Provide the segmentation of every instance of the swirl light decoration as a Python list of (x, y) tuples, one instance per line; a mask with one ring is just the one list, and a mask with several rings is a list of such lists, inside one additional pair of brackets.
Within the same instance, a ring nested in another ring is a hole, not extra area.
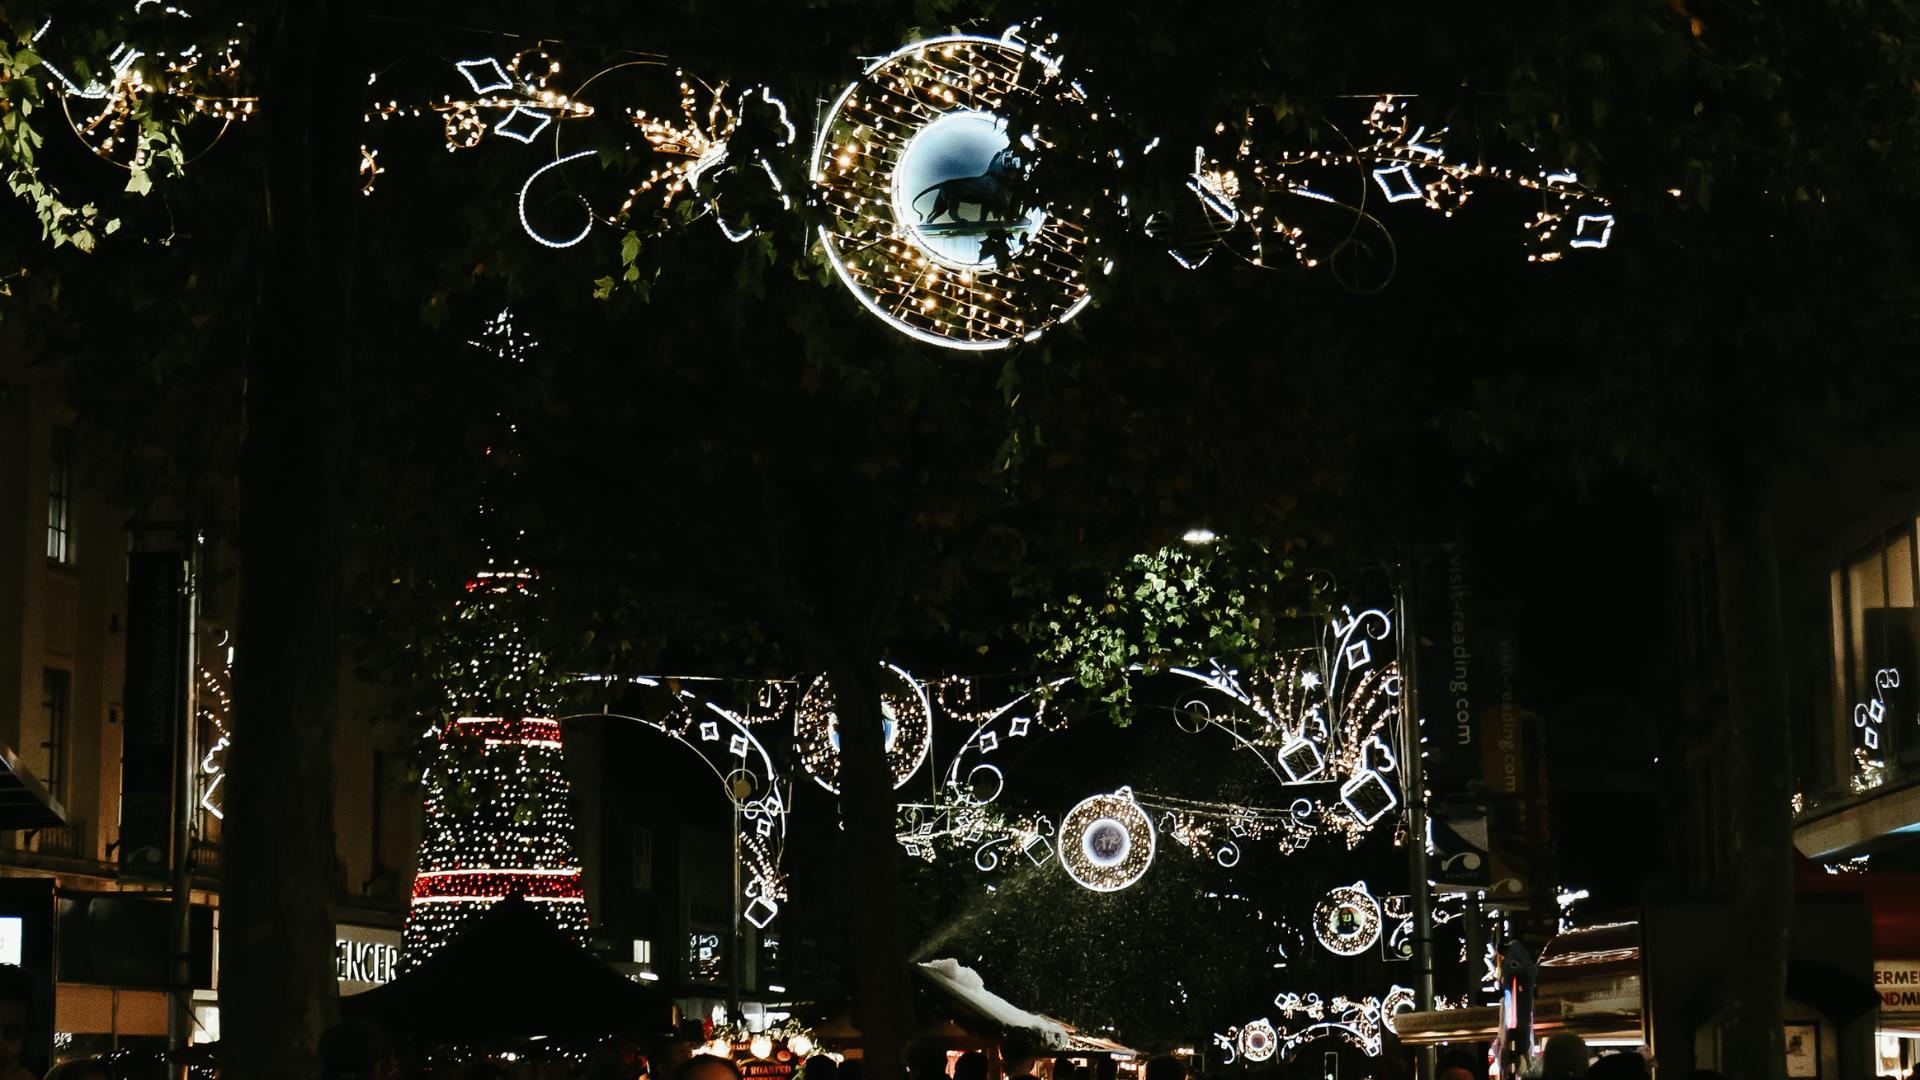
[(1338, 956), (1356, 956), (1373, 946), (1379, 939), (1382, 928), (1382, 913), (1380, 905), (1362, 881), (1334, 888), (1316, 905), (1313, 921), (1316, 936), (1323, 946)]
[(1061, 827), (1058, 848), (1060, 862), (1075, 882), (1094, 892), (1114, 892), (1131, 886), (1143, 876), (1153, 860), (1156, 837), (1151, 819), (1134, 799), (1130, 788), (1124, 787), (1111, 794), (1094, 795), (1080, 802), (1066, 815)]
[[(886, 753), (896, 790), (906, 784), (924, 765), (932, 749), (931, 706), (923, 688), (906, 670), (884, 663), (881, 705)], [(803, 768), (823, 788), (837, 795), (840, 760), (840, 740), (834, 691), (824, 674), (811, 683), (795, 711), (795, 743)]]
[(1007, 119), (1023, 97), (1077, 98), (1052, 59), (1016, 38), (951, 35), (915, 42), (877, 61), (837, 97), (818, 133), (809, 174), (830, 220), (819, 233), (834, 270), (863, 305), (888, 324), (924, 342), (955, 349), (987, 350), (1030, 339), (1078, 312), (1089, 296), (1083, 270), (1087, 234), (1067, 211), (1037, 205), (1027, 181), (1040, 143), (1036, 132), (1012, 133)]

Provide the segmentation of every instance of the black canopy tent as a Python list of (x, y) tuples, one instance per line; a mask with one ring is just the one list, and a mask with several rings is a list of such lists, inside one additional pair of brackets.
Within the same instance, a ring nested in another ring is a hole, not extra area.
[(420, 1045), (497, 1045), (543, 1036), (559, 1039), (655, 1034), (671, 1028), (673, 1005), (665, 990), (634, 981), (590, 955), (520, 897), (501, 900), (418, 968), (381, 987), (341, 999), (342, 1016), (372, 1022), (390, 1039)]

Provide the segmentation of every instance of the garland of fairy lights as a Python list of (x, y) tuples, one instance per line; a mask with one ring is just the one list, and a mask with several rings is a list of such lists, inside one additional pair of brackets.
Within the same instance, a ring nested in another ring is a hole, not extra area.
[[(957, 350), (995, 349), (1030, 340), (1076, 314), (1089, 301), (1087, 208), (1055, 205), (1031, 185), (1040, 154), (1064, 152), (1037, 127), (1011, 131), (1008, 119), (1038, 105), (1085, 109), (1088, 129), (1101, 120), (1101, 104), (1015, 26), (999, 37), (953, 34), (910, 43), (870, 64), (828, 107), (807, 161), (812, 202), (825, 213), (817, 234), (836, 275), (870, 313), (917, 340)], [(762, 86), (733, 95), (654, 58), (630, 60), (599, 71), (569, 92), (558, 84), (562, 63), (537, 47), (507, 57), (479, 56), (452, 64), (463, 89), (425, 102), (375, 101), (363, 112), (366, 123), (437, 116), (449, 151), (476, 148), (490, 136), (529, 146), (552, 131), (552, 153), (519, 187), (516, 212), (524, 232), (541, 245), (563, 249), (583, 242), (596, 225), (647, 232), (706, 215), (733, 241), (754, 233), (745, 216), (723, 214), (713, 175), (733, 171), (789, 210), (794, 204), (769, 153), (793, 148), (798, 134), (781, 99)], [(1249, 112), (1229, 153), (1196, 146), (1187, 185), (1194, 202), (1141, 216), (1180, 264), (1197, 268), (1223, 247), (1255, 266), (1331, 267), (1351, 287), (1378, 288), (1392, 272), (1392, 237), (1367, 204), (1373, 190), (1388, 204), (1415, 203), (1450, 216), (1482, 185), (1495, 184), (1540, 197), (1540, 206), (1523, 224), (1530, 261), (1553, 262), (1574, 251), (1609, 247), (1616, 222), (1607, 204), (1567, 171), (1524, 170), (1453, 160), (1444, 151), (1444, 131), (1414, 124), (1403, 96), (1376, 99), (1357, 139), (1331, 151), (1278, 148)], [(141, 171), (165, 141), (145, 129), (154, 101), (177, 102), (186, 120), (209, 116), (225, 127), (258, 114), (259, 99), (241, 92), (240, 36), (168, 56), (123, 43), (101, 68), (111, 76), (80, 83), (43, 59), (76, 134), (101, 156)], [(637, 133), (650, 161), (617, 198), (597, 199), (566, 168), (600, 154), (593, 148), (562, 152), (558, 128), (604, 115), (584, 97), (597, 82), (616, 73), (640, 74), (646, 83), (622, 109), (620, 143)], [(360, 146), (360, 189), (370, 195), (384, 170), (374, 147)], [(534, 221), (556, 200), (573, 220), (563, 229)], [(1339, 196), (1328, 181), (1344, 174), (1361, 179), (1353, 195)], [(1387, 263), (1360, 284), (1352, 264), (1371, 258)], [(1118, 148), (1088, 158), (1117, 170), (1125, 164)], [(687, 196), (701, 201), (691, 214), (665, 213)], [(1313, 219), (1329, 207), (1337, 211), (1330, 226)], [(1103, 191), (1125, 213), (1126, 197)], [(541, 197), (535, 188), (555, 184), (555, 196)]]
[(1228, 1065), (1243, 1059), (1256, 1065), (1274, 1058), (1289, 1059), (1308, 1042), (1336, 1037), (1371, 1058), (1383, 1054), (1385, 1033), (1395, 1033), (1394, 1018), (1415, 1008), (1414, 990), (1395, 984), (1383, 997), (1350, 997), (1338, 994), (1327, 1000), (1314, 993), (1281, 992), (1273, 1002), (1285, 1022), (1306, 1021), (1299, 1029), (1276, 1024), (1269, 1018), (1259, 1018), (1215, 1035), (1214, 1043)]
[(568, 786), (562, 767), (559, 721), (535, 718), (460, 717), (440, 733), (440, 754), (426, 775), (425, 829), (403, 937), (403, 962), (410, 967), (420, 964), (463, 931), (470, 921), (502, 899), (516, 895), (534, 904), (559, 928), (577, 939), (586, 934), (587, 915), (580, 865), (573, 848), (571, 815), (567, 806)]

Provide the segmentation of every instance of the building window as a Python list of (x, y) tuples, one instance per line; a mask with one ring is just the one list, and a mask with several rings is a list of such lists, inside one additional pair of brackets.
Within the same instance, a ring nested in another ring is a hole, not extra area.
[(694, 980), (717, 981), (723, 977), (725, 970), (721, 934), (694, 930), (688, 936), (687, 977)]
[(43, 672), (42, 706), (44, 715), (46, 738), (42, 745), (47, 750), (47, 768), (42, 780), (49, 794), (58, 800), (62, 795), (62, 781), (66, 765), (66, 754), (70, 713), (71, 683), (70, 673), (62, 669), (46, 668)]
[(652, 961), (652, 942), (648, 939), (641, 939), (637, 938), (632, 940), (632, 963), (639, 965), (650, 965)]
[(49, 473), (46, 556), (50, 561), (63, 565), (71, 564), (73, 555), (72, 542), (71, 444), (68, 433), (56, 430), (52, 440)]
[[(1851, 720), (1854, 704), (1884, 698), (1888, 712), (1876, 735), (1879, 760), (1891, 760), (1904, 752), (1920, 751), (1920, 739), (1902, 738), (1913, 686), (1920, 680), (1920, 621), (1916, 621), (1916, 524), (1911, 520), (1886, 532), (1878, 541), (1850, 557), (1833, 578), (1835, 617), (1835, 672), (1841, 715)], [(1898, 672), (1897, 687), (1881, 687), (1878, 673), (1886, 669)]]
[(631, 867), (630, 884), (636, 891), (651, 891), (653, 887), (653, 837), (651, 828), (637, 827), (631, 833)]

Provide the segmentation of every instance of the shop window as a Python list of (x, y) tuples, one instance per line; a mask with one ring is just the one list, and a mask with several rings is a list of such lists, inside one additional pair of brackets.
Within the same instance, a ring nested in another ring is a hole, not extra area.
[(67, 431), (56, 431), (52, 439), (49, 472), (46, 554), (49, 561), (62, 565), (71, 565), (73, 555), (72, 532), (71, 441)]
[(687, 977), (694, 980), (719, 981), (725, 973), (721, 934), (702, 931), (693, 931), (688, 936)]
[(1914, 725), (1912, 710), (1904, 703), (1913, 700), (1913, 687), (1920, 678), (1920, 621), (1916, 621), (1916, 564), (1915, 521), (1884, 533), (1879, 541), (1850, 557), (1834, 579), (1836, 679), (1843, 716), (1853, 719), (1855, 705), (1879, 703), (1871, 739), (1862, 725), (1850, 723), (1856, 747), (1883, 762), (1920, 752), (1920, 733), (1905, 730)]

